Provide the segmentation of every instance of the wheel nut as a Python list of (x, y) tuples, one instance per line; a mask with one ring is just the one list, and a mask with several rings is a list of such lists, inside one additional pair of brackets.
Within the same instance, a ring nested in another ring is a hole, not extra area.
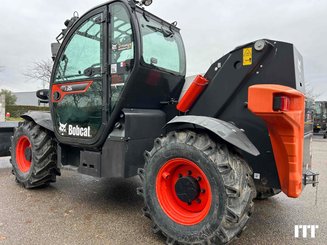
[(197, 179), (197, 181), (201, 181), (203, 179), (199, 176)]
[(169, 172), (168, 172), (164, 172), (162, 175), (163, 178), (167, 180), (168, 178), (169, 180), (170, 174)]
[(192, 204), (190, 200), (187, 204), (190, 206)]
[(202, 188), (201, 193), (205, 193), (205, 189), (203, 189)]
[(178, 175), (180, 179), (181, 178), (184, 176), (181, 174)]
[(192, 171), (190, 169), (188, 172), (189, 177), (191, 174), (192, 176)]
[(200, 201), (202, 200), (198, 199), (195, 201), (199, 204), (202, 202)]

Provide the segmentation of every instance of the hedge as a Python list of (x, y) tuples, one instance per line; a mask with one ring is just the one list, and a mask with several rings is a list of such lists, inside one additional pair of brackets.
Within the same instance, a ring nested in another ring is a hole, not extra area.
[(6, 113), (9, 112), (11, 117), (19, 118), (21, 115), (29, 111), (48, 111), (50, 110), (49, 107), (30, 106), (18, 105), (9, 105), (11, 106), (6, 106)]

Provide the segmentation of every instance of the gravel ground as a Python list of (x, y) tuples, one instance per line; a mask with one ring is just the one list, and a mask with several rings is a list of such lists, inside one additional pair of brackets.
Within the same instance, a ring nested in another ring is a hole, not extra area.
[[(151, 233), (151, 223), (141, 215), (142, 199), (136, 195), (135, 190), (139, 183), (137, 178), (125, 180), (119, 179), (96, 179), (70, 171), (64, 170), (56, 183), (45, 189), (27, 190), (16, 184), (9, 168), (9, 158), (0, 158), (0, 245), (15, 244), (125, 244), (164, 244), (164, 237)], [(315, 137), (313, 144), (313, 155), (314, 169), (321, 173), (318, 193), (318, 202), (315, 206), (316, 188), (306, 187), (301, 197), (297, 199), (291, 199), (282, 194), (264, 201), (255, 201), (255, 211), (240, 239), (236, 240), (233, 244), (326, 244), (327, 236), (327, 192), (325, 186), (327, 179), (324, 174), (327, 170), (327, 141), (319, 137)], [(315, 239), (307, 238), (294, 238), (294, 225), (319, 225)]]

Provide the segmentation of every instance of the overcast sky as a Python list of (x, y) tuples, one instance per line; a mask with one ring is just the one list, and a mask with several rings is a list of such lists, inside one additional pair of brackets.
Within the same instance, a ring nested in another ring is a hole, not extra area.
[[(327, 1), (311, 0), (280, 0), (271, 1), (255, 0), (251, 1), (237, 0), (152, 0), (155, 2), (147, 9), (169, 22), (177, 21), (179, 26), (182, 30), (182, 34), (186, 48), (187, 58), (187, 74), (190, 75), (205, 72), (212, 62), (216, 60), (237, 46), (257, 39), (266, 38), (294, 43), (303, 56), (306, 80), (312, 84), (316, 94), (321, 94), (318, 99), (327, 100)], [(0, 7), (0, 66), (6, 66), (0, 74), (0, 88), (7, 88), (16, 92), (23, 91), (31, 91), (42, 88), (42, 82), (27, 80), (23, 75), (34, 61), (47, 59), (51, 57), (50, 45), (63, 27), (64, 20), (71, 17), (75, 10), (82, 14), (94, 6), (104, 2), (99, 0), (82, 0), (76, 1), (58, 0), (54, 1), (46, 0), (2, 0)]]

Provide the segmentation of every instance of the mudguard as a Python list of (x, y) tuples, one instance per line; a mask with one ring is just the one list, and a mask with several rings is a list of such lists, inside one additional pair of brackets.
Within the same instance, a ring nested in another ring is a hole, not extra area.
[(238, 148), (252, 155), (257, 156), (260, 154), (256, 147), (252, 143), (244, 133), (238, 128), (232, 124), (221, 120), (209, 117), (201, 116), (196, 116), (188, 115), (186, 116), (178, 116), (173, 119), (167, 123), (167, 126), (170, 126), (174, 124), (183, 124), (192, 125), (196, 127), (201, 127), (206, 129), (212, 132), (225, 141)]
[(31, 111), (28, 112), (20, 116), (26, 120), (32, 120), (37, 124), (53, 132), (54, 131), (53, 124), (50, 112)]

